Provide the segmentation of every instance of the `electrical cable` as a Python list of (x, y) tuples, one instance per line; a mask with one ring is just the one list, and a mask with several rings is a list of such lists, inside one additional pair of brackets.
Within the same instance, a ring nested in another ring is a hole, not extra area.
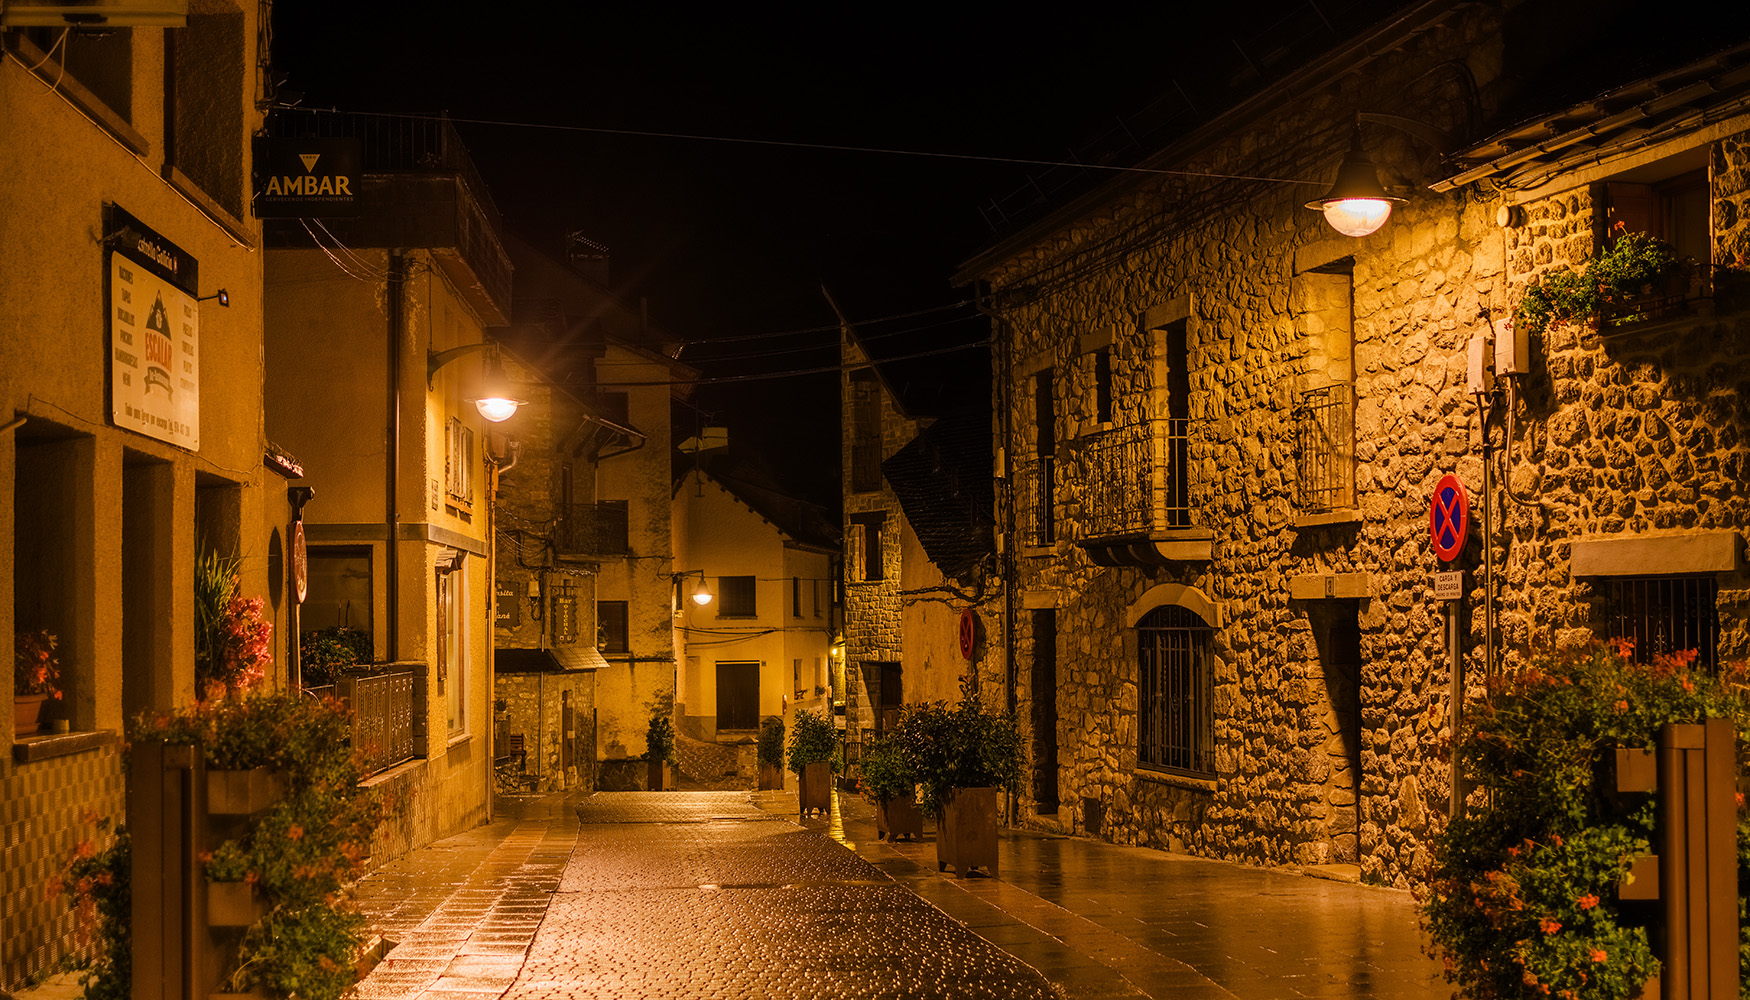
[[(871, 361), (813, 368), (733, 376), (704, 377), (696, 379), (629, 382), (600, 381), (593, 384), (599, 388), (649, 387), (685, 385), (693, 386), (730, 383), (850, 371), (870, 367)], [(942, 355), (991, 346), (988, 339), (962, 345), (885, 358), (873, 364), (885, 364)]]

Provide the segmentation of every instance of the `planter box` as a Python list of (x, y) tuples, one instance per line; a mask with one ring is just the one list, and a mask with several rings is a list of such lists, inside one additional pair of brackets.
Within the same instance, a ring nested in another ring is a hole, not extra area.
[(760, 764), (758, 790), (781, 790), (785, 787), (784, 782), (784, 772), (782, 768), (766, 764)]
[(240, 928), (252, 926), (267, 913), (269, 907), (266, 899), (260, 896), (254, 885), (246, 882), (207, 882), (207, 924), (212, 927)]
[(647, 790), (658, 791), (675, 790), (676, 784), (673, 766), (664, 761), (653, 760), (647, 762), (648, 768)]
[(283, 776), (266, 768), (257, 768), (246, 771), (207, 770), (207, 806), (209, 815), (232, 816), (249, 816), (260, 812), (283, 799), (287, 793)]
[(913, 798), (902, 796), (896, 798), (878, 801), (876, 805), (876, 821), (879, 839), (895, 839), (902, 836), (909, 838), (921, 838), (923, 831), (923, 820), (921, 812)]
[(831, 798), (831, 772), (829, 763), (823, 761), (806, 765), (800, 775), (799, 786), (799, 805), (801, 815), (805, 817), (813, 813), (824, 816), (830, 812)]
[(993, 787), (953, 789), (944, 803), (937, 836), (938, 872), (953, 867), (958, 878), (967, 878), (974, 868), (984, 868), (993, 879), (998, 876), (996, 817), (997, 811), (997, 789)]

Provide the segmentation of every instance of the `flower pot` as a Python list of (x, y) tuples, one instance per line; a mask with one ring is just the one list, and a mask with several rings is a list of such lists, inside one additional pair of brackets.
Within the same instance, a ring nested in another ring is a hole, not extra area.
[(829, 813), (831, 801), (831, 776), (830, 763), (823, 761), (806, 764), (801, 773), (798, 787), (800, 812), (804, 818), (812, 813), (824, 816)]
[(260, 812), (284, 798), (286, 794), (283, 776), (264, 767), (242, 771), (232, 770), (207, 770), (208, 815), (233, 816), (249, 816)]
[(968, 878), (974, 868), (984, 868), (993, 879), (998, 875), (996, 818), (997, 810), (997, 789), (993, 787), (952, 789), (944, 803), (937, 834), (938, 872), (952, 866), (958, 878)]
[(759, 790), (782, 790), (784, 786), (784, 772), (782, 768), (768, 764), (761, 763), (759, 771)]
[(902, 836), (913, 838), (921, 837), (923, 830), (922, 814), (914, 800), (908, 795), (877, 801), (876, 816), (878, 839), (895, 839)]
[(212, 927), (250, 927), (268, 912), (267, 899), (260, 896), (254, 885), (246, 882), (208, 882), (207, 887), (207, 924)]
[(656, 791), (674, 790), (676, 786), (673, 766), (664, 761), (658, 760), (647, 761), (648, 769), (647, 790)]
[(48, 696), (43, 694), (14, 695), (15, 718), (15, 735), (20, 736), (33, 734), (39, 731), (41, 710)]

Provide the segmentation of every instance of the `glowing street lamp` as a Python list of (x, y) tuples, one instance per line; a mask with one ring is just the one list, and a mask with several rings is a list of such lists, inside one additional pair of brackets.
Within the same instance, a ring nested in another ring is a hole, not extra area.
[(1394, 204), (1405, 200), (1387, 194), (1379, 179), (1375, 166), (1362, 147), (1360, 129), (1358, 123), (1353, 130), (1351, 147), (1339, 167), (1333, 186), (1325, 196), (1307, 203), (1307, 208), (1321, 211), (1330, 225), (1339, 232), (1352, 237), (1364, 237), (1380, 229), (1390, 217)]

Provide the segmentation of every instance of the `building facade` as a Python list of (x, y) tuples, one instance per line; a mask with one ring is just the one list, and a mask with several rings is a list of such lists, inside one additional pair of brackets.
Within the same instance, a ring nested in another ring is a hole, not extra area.
[(67, 24), (23, 25), (10, 7), (0, 16), (0, 117), (11, 140), (0, 145), (0, 194), (11, 207), (0, 219), (0, 474), (9, 493), (0, 507), (0, 620), (7, 635), (44, 630), (56, 636), (61, 678), (40, 730), (13, 734), (0, 764), (0, 990), (15, 990), (76, 954), (74, 919), (65, 899), (44, 892), (84, 840), (102, 845), (97, 818), (125, 821), (121, 753), (128, 719), (195, 699), (194, 567), (208, 552), (238, 556), (241, 593), (265, 598), (277, 667), (283, 671), (290, 615), (287, 480), (266, 470), (262, 406), (262, 234), (249, 209), (249, 136), (261, 123), (258, 39), (265, 5), (205, 4), (178, 27), (133, 26), (120, 16), (100, 34)]
[[(1742, 39), (1684, 38), (1692, 54), (1641, 80), (1602, 79), (1618, 63), (1594, 50), (1583, 82), (1562, 57), (1601, 39), (1548, 34), (1557, 5), (1401, 4), (1391, 18), (1314, 48), (1216, 113), (1169, 135), (1136, 173), (1062, 206), (970, 261), (960, 278), (979, 283), (995, 325), (996, 447), (1003, 456), (1003, 552), (1016, 586), (1010, 648), (1023, 715), (1057, 720), (1032, 734), (1036, 781), (1019, 803), (1027, 825), (1261, 865), (1344, 865), (1367, 880), (1407, 885), (1428, 859), (1424, 844), (1448, 811), (1454, 672), (1462, 689), (1541, 650), (1624, 634), (1645, 654), (1696, 647), (1705, 663), (1750, 652), (1744, 463), (1745, 320), (1733, 292), (1746, 243)], [(1533, 330), (1510, 323), (1527, 287), (1643, 228), (1696, 260), (1661, 302)], [(1340, 235), (1302, 204), (1322, 189), (1357, 129), (1391, 193), (1405, 199), (1382, 229), (1360, 239)], [(1448, 474), (1462, 483), (1472, 525), (1469, 536), (1430, 538), (1431, 502)], [(1464, 573), (1456, 600), (1436, 594), (1434, 573)], [(1456, 669), (1447, 656), (1447, 628), (1459, 631)]]

